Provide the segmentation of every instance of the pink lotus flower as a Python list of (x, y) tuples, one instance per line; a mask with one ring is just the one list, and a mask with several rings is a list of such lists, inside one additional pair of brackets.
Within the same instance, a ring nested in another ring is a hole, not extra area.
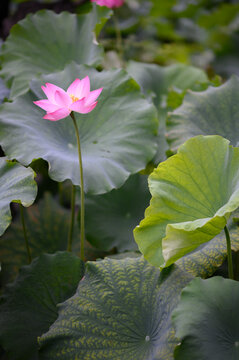
[(66, 92), (61, 88), (51, 83), (47, 83), (41, 87), (48, 99), (34, 101), (34, 105), (35, 104), (40, 107), (47, 112), (43, 118), (48, 120), (55, 121), (62, 119), (68, 116), (73, 111), (78, 112), (83, 114), (91, 112), (95, 108), (97, 104), (96, 100), (102, 91), (103, 87), (93, 91), (90, 91), (90, 81), (88, 76), (81, 80), (77, 79), (69, 86)]
[(109, 8), (116, 8), (122, 6), (124, 2), (124, 0), (91, 0), (91, 2), (96, 2), (96, 4), (101, 6), (105, 6)]

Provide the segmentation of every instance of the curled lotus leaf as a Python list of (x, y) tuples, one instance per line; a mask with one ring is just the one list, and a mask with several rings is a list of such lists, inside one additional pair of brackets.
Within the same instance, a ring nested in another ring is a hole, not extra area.
[(167, 99), (169, 95), (169, 91), (172, 89), (176, 89), (180, 92), (185, 91), (188, 89), (197, 90), (198, 83), (208, 83), (208, 78), (204, 71), (195, 67), (182, 64), (176, 64), (168, 66), (161, 66), (154, 64), (149, 64), (132, 61), (130, 61), (126, 69), (129, 73), (139, 84), (143, 93), (151, 100), (152, 99), (154, 104), (158, 111), (159, 120), (158, 139), (158, 149), (157, 154), (154, 160), (156, 164), (166, 159), (165, 153), (169, 148), (166, 139), (166, 119), (168, 110), (167, 103)]
[(20, 203), (24, 206), (27, 207), (31, 205), (34, 201), (36, 197), (37, 193), (37, 185), (34, 179), (34, 171), (30, 168), (26, 168), (14, 161), (9, 161), (5, 158), (0, 158), (0, 234), (1, 236), (9, 225), (10, 225), (11, 219), (10, 202), (16, 202)]
[(212, 239), (223, 230), (231, 213), (239, 207), (239, 149), (229, 145), (229, 141), (219, 136), (214, 136), (198, 136), (189, 140), (179, 148), (178, 153), (159, 165), (149, 177), (149, 186), (152, 197), (150, 204), (145, 213), (145, 217), (134, 231), (135, 238), (140, 250), (148, 261), (156, 266), (168, 266)]
[(106, 194), (96, 196), (94, 195), (86, 197), (86, 204), (85, 208), (86, 218), (86, 239), (94, 246), (102, 250), (110, 250), (116, 247), (118, 251), (133, 250), (137, 249), (137, 245), (134, 240), (133, 235), (133, 229), (142, 218), (144, 213), (144, 209), (149, 205), (150, 195), (147, 184), (147, 178), (145, 175), (135, 174), (130, 177), (120, 189), (114, 190)]
[(123, 70), (115, 70), (99, 72), (93, 68), (71, 63), (61, 72), (42, 76), (41, 80), (34, 80), (31, 85), (31, 91), (16, 99), (11, 103), (5, 103), (0, 110), (0, 140), (3, 148), (8, 157), (16, 159), (25, 165), (31, 163), (33, 159), (41, 158), (49, 162), (49, 174), (52, 179), (60, 182), (69, 179), (76, 185), (80, 185), (80, 177), (76, 137), (72, 120), (70, 117), (54, 122), (42, 118), (45, 112), (32, 103), (36, 100), (42, 99), (43, 93), (40, 86), (48, 81), (65, 89), (75, 80), (76, 76), (81, 79), (88, 75), (91, 82), (92, 90), (103, 87), (97, 106), (90, 114), (75, 114), (78, 125), (82, 151), (85, 192), (93, 194), (100, 194), (122, 186), (129, 176), (145, 168), (156, 152), (156, 135), (158, 123), (155, 108), (140, 94), (139, 85)]

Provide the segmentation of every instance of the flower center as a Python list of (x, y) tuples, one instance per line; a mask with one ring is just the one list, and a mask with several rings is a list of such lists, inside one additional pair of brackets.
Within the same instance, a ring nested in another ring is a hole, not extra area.
[(71, 98), (73, 103), (79, 100), (80, 99), (74, 96), (75, 95), (70, 95), (70, 99)]

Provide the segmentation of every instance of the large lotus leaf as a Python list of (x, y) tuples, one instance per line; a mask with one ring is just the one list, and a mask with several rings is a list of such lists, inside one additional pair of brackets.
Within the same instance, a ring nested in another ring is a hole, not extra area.
[(149, 205), (150, 195), (147, 184), (147, 179), (145, 175), (136, 174), (130, 177), (124, 185), (120, 189), (114, 190), (106, 194), (95, 196), (87, 196), (86, 199), (85, 217), (86, 221), (86, 238), (92, 245), (102, 250), (110, 250), (115, 247), (119, 251), (132, 250), (137, 248), (137, 245), (134, 240), (133, 235), (133, 230), (137, 224), (143, 217), (145, 208)]
[(58, 182), (69, 178), (75, 184), (80, 185), (80, 176), (78, 159), (77, 144), (73, 123), (70, 117), (56, 122), (52, 122), (41, 118), (45, 113), (32, 102), (44, 96), (40, 87), (42, 83), (49, 82), (65, 88), (77, 77), (82, 78), (89, 74), (92, 88), (104, 88), (96, 108), (89, 114), (76, 114), (81, 141), (83, 162), (85, 191), (89, 193), (100, 194), (122, 186), (131, 173), (135, 173), (143, 169), (152, 158), (156, 150), (156, 139), (157, 125), (155, 108), (146, 101), (140, 93), (138, 85), (128, 75), (124, 70), (115, 70), (99, 72), (92, 68), (72, 63), (66, 67), (64, 71), (50, 75), (43, 76), (41, 80), (34, 81), (32, 85), (32, 91), (23, 96), (19, 97), (12, 103), (5, 103), (0, 110), (0, 141), (5, 152), (10, 158), (15, 158), (24, 164), (29, 164), (33, 159), (41, 157), (49, 162), (49, 175)]
[(181, 299), (173, 314), (173, 318), (176, 329), (176, 335), (181, 340), (181, 344), (176, 348), (175, 355), (176, 360), (194, 359), (195, 360), (230, 360), (238, 360), (239, 356), (239, 314), (238, 310), (239, 296), (239, 282), (219, 277), (215, 277), (210, 279), (204, 280), (198, 278), (193, 280), (183, 291)]
[(0, 235), (2, 235), (11, 222), (10, 202), (20, 202), (23, 206), (27, 207), (31, 205), (34, 201), (36, 197), (37, 193), (37, 186), (34, 180), (34, 171), (30, 168), (26, 168), (19, 164), (18, 163), (9, 161), (4, 158), (0, 158)]
[(145, 213), (145, 218), (134, 231), (135, 238), (141, 251), (149, 262), (156, 266), (169, 265), (215, 237), (224, 227), (231, 212), (237, 209), (239, 205), (239, 149), (229, 146), (229, 141), (219, 136), (198, 136), (189, 140), (179, 148), (178, 153), (159, 165), (149, 177), (149, 185), (152, 196), (151, 202)]
[(155, 105), (158, 110), (160, 125), (158, 131), (158, 151), (154, 162), (158, 163), (163, 160), (165, 160), (165, 153), (168, 149), (168, 145), (165, 137), (166, 129), (166, 117), (168, 109), (167, 106), (167, 97), (170, 89), (175, 88), (180, 90), (195, 89), (196, 91), (198, 83), (204, 83), (208, 81), (208, 79), (204, 71), (195, 67), (179, 64), (172, 65), (164, 67), (154, 64), (149, 64), (130, 61), (127, 70), (132, 77), (139, 83), (144, 94), (149, 97), (152, 97)]
[[(46, 73), (50, 73), (61, 70), (69, 63), (74, 61), (80, 64), (86, 64), (93, 65), (97, 64), (101, 61), (102, 53), (102, 49), (93, 42), (93, 31), (97, 22), (101, 21), (100, 16), (97, 16), (95, 6), (94, 10), (88, 14), (79, 16), (65, 12), (58, 14), (51, 11), (41, 10), (35, 14), (31, 14), (14, 26), (11, 30), (10, 35), (2, 46), (1, 55), (2, 68), (1, 73), (12, 87), (11, 94), (13, 98), (27, 91), (29, 81), (38, 74)], [(105, 13), (101, 15), (105, 18)]]
[(183, 104), (171, 114), (168, 120), (168, 139), (172, 148), (175, 149), (180, 145), (190, 138), (197, 135), (212, 135), (214, 134), (223, 136), (231, 141), (234, 146), (239, 145), (239, 126), (238, 122), (239, 110), (239, 105), (237, 96), (239, 89), (239, 78), (234, 76), (224, 84), (216, 88), (212, 87), (209, 88), (205, 91), (197, 93), (189, 92), (185, 97)]
[(14, 283), (7, 286), (5, 294), (1, 297), (0, 304), (0, 341), (2, 346), (8, 354), (10, 359), (19, 360), (29, 360), (38, 359), (37, 342), (37, 337), (48, 330), (50, 326), (57, 319), (57, 304), (64, 301), (75, 293), (78, 284), (84, 274), (84, 263), (77, 257), (68, 252), (59, 252), (53, 255), (44, 254), (34, 260), (32, 264), (21, 268), (19, 275)]
[[(29, 208), (25, 211), (25, 220), (29, 243), (33, 259), (43, 253), (53, 253), (60, 250), (66, 250), (68, 235), (70, 224), (70, 210), (63, 207), (47, 192), (43, 199)], [(27, 263), (27, 255), (21, 221), (14, 221), (5, 233), (0, 240), (0, 260), (2, 268), (1, 277), (1, 281), (3, 284), (14, 279), (19, 268)], [(88, 260), (94, 260), (106, 254), (99, 249), (95, 249), (86, 241), (85, 248), (85, 258)], [(73, 252), (77, 254), (80, 250), (80, 232), (76, 223), (75, 224), (73, 235)]]
[(107, 259), (97, 262), (90, 262), (86, 264), (86, 273), (84, 278), (80, 283), (75, 295), (64, 303), (59, 305), (59, 317), (46, 334), (41, 337), (39, 341), (41, 347), (40, 354), (41, 359), (83, 360), (90, 359), (101, 360), (105, 359), (112, 360), (120, 359), (135, 360), (173, 360), (173, 349), (177, 342), (174, 337), (174, 332), (171, 322), (171, 313), (178, 301), (181, 290), (192, 278), (177, 268), (172, 269), (161, 274), (157, 269), (149, 265), (143, 258), (122, 260)]

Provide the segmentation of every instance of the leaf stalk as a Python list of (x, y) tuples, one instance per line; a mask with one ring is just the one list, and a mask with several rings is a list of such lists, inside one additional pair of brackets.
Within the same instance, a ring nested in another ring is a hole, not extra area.
[(227, 249), (228, 265), (228, 273), (229, 279), (230, 279), (234, 280), (233, 267), (232, 257), (231, 244), (230, 235), (227, 226), (225, 226), (224, 229), (225, 234), (227, 243)]
[(120, 59), (122, 62), (123, 64), (123, 44), (122, 37), (118, 20), (115, 14), (113, 16), (114, 26), (115, 24), (116, 39), (116, 43), (117, 49), (119, 53)]
[(81, 149), (80, 141), (79, 132), (77, 124), (75, 117), (74, 112), (71, 112), (70, 117), (71, 115), (75, 129), (76, 136), (77, 140), (78, 154), (79, 165), (80, 173), (80, 189), (81, 199), (80, 220), (81, 235), (80, 240), (80, 257), (84, 262), (84, 254), (85, 224), (85, 220), (84, 222), (85, 215), (84, 186), (83, 171), (83, 167)]
[(30, 248), (28, 238), (26, 230), (24, 214), (24, 210), (22, 204), (20, 204), (20, 212), (22, 225), (24, 238), (25, 240), (25, 242), (27, 253), (29, 265), (32, 261), (31, 251)]
[(73, 235), (74, 229), (75, 211), (75, 196), (76, 190), (75, 192), (75, 187), (72, 183), (71, 201), (71, 219), (69, 231), (68, 236), (67, 251), (72, 252), (72, 247)]

